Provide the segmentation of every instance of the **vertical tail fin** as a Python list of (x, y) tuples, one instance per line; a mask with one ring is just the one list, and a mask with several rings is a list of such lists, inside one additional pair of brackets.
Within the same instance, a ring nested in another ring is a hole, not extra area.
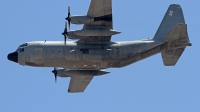
[(176, 65), (177, 62), (181, 56), (187, 46), (191, 46), (191, 42), (190, 44), (189, 41), (187, 29), (187, 24), (185, 24), (185, 22), (182, 9), (180, 5), (175, 4), (171, 4), (173, 5), (170, 5), (155, 35), (153, 39), (156, 41), (162, 42), (166, 42), (167, 43), (166, 50), (165, 50), (161, 52), (164, 65), (167, 66), (172, 66)]
[(164, 39), (172, 29), (173, 27), (174, 29), (174, 26), (181, 23), (185, 24), (184, 16), (182, 10), (181, 6), (177, 4), (173, 4), (171, 5), (170, 5), (160, 25), (153, 39), (156, 41), (163, 41)]

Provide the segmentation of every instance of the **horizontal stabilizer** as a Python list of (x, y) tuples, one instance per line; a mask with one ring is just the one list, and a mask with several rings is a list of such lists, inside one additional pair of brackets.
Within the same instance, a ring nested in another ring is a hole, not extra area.
[(174, 27), (164, 39), (165, 42), (171, 42), (175, 41), (184, 42), (188, 42), (189, 41), (187, 31), (187, 24), (178, 24), (175, 26)]
[(174, 66), (177, 62), (187, 46), (191, 46), (191, 42), (190, 44), (189, 41), (187, 30), (187, 25), (185, 24), (178, 24), (175, 26), (174, 27), (164, 39), (164, 43), (165, 42), (167, 43), (167, 47), (166, 50), (161, 52), (163, 60), (165, 66)]
[(167, 66), (172, 66), (176, 65), (176, 64), (183, 52), (184, 52), (185, 48), (180, 48), (180, 49), (166, 50), (161, 52), (164, 65)]

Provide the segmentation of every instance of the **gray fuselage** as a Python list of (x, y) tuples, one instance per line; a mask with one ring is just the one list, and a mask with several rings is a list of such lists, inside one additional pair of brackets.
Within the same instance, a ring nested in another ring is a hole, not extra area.
[(22, 65), (25, 65), (39, 67), (61, 67), (66, 69), (77, 70), (97, 70), (109, 68), (122, 67), (126, 66), (135, 62), (143, 59), (160, 52), (161, 51), (165, 49), (165, 43), (161, 42), (155, 42), (154, 40), (148, 39), (150, 40), (144, 40), (124, 42), (111, 42), (100, 44), (89, 44), (78, 42), (80, 41), (74, 42), (67, 42), (65, 46), (63, 42), (64, 41), (48, 41), (46, 42), (42, 41), (28, 42), (24, 47), (23, 45), (19, 47), (17, 51), (18, 53), (18, 63)]

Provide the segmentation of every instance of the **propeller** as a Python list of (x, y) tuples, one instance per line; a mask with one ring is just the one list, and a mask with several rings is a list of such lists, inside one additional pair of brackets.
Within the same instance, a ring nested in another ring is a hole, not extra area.
[(66, 46), (67, 35), (68, 36), (67, 26), (67, 22), (65, 22), (65, 28), (63, 33), (61, 34), (64, 35), (64, 40)]
[(68, 6), (68, 16), (69, 17), (65, 18), (68, 22), (69, 28), (70, 29), (71, 17), (70, 10), (70, 6)]
[(54, 72), (55, 79), (55, 83), (57, 83), (57, 69), (56, 66), (52, 72), (53, 74)]

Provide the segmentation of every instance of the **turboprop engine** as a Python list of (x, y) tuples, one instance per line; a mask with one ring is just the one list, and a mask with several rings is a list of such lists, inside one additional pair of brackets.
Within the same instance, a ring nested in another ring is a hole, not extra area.
[(68, 34), (69, 37), (72, 37), (76, 35), (77, 36), (87, 36), (85, 37), (90, 36), (110, 36), (115, 35), (121, 33), (121, 32), (109, 29), (83, 29), (81, 30), (69, 31)]
[(95, 21), (94, 20), (94, 19), (84, 15), (79, 15), (81, 16), (72, 16), (71, 19), (71, 23), (76, 24), (87, 24)]
[(65, 77), (80, 76), (97, 76), (104, 75), (109, 73), (111, 73), (106, 71), (100, 70), (73, 70), (59, 69), (58, 70), (54, 69), (52, 72), (56, 75), (55, 76)]
[(77, 24), (88, 24), (93, 22), (104, 21), (112, 21), (112, 14), (99, 16), (100, 17), (90, 17), (86, 15), (79, 15), (71, 16), (70, 9), (70, 7), (68, 7), (68, 16), (65, 18), (68, 22), (70, 28), (70, 23)]
[(88, 24), (93, 22), (97, 22), (102, 20), (105, 21), (111, 21), (112, 19), (112, 15), (108, 15), (97, 17), (92, 18), (85, 15), (77, 15), (73, 16), (70, 16), (70, 22), (74, 24)]

